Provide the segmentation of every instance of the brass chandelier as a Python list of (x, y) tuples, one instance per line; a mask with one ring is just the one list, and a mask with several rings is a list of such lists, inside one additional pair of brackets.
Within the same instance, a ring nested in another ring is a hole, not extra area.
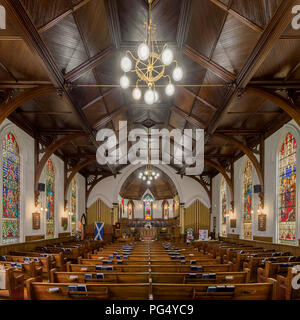
[[(175, 92), (175, 87), (172, 82), (170, 75), (167, 74), (167, 69), (173, 64), (175, 64), (172, 75), (174, 81), (178, 82), (182, 80), (183, 76), (183, 70), (174, 59), (174, 55), (171, 49), (170, 49), (166, 43), (160, 51), (157, 41), (154, 41), (153, 32), (156, 28), (156, 26), (152, 24), (151, 10), (152, 0), (148, 0), (149, 4), (149, 15), (148, 22), (145, 24), (147, 28), (147, 38), (144, 42), (140, 44), (137, 50), (137, 58), (130, 50), (126, 51), (126, 55), (121, 59), (121, 68), (124, 72), (124, 74), (120, 80), (120, 85), (122, 89), (128, 89), (130, 85), (130, 81), (126, 74), (130, 72), (136, 73), (138, 79), (132, 93), (133, 98), (136, 100), (140, 100), (142, 96), (142, 92), (140, 83), (144, 83), (143, 86), (147, 88), (144, 94), (144, 100), (146, 104), (151, 105), (158, 102), (159, 98), (159, 94), (156, 90), (156, 83), (160, 80), (165, 78), (169, 81), (165, 88), (165, 94), (168, 96), (173, 96)], [(134, 70), (132, 59), (133, 59), (135, 63)]]

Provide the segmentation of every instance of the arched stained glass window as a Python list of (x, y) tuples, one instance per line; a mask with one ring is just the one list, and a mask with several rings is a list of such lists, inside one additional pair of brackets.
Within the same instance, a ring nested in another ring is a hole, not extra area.
[(71, 209), (72, 213), (71, 222), (72, 234), (74, 234), (76, 230), (76, 226), (77, 206), (77, 184), (75, 179), (72, 180), (71, 189)]
[(127, 207), (127, 211), (128, 219), (133, 219), (134, 217), (134, 203), (130, 200), (129, 202), (128, 200)]
[(150, 194), (146, 194), (143, 200), (144, 204), (144, 219), (147, 220), (152, 220), (153, 214), (153, 198)]
[(252, 209), (253, 203), (252, 205), (253, 197), (253, 192), (252, 171), (252, 165), (249, 159), (246, 163), (244, 170), (243, 177), (243, 227), (244, 239), (251, 240), (252, 240)]
[(5, 244), (15, 243), (19, 241), (20, 225), (20, 157), (19, 148), (14, 136), (11, 132), (6, 134), (3, 140), (2, 153), (2, 170), (3, 192), (3, 204), (2, 227), (2, 243)]
[(227, 232), (226, 228), (227, 224), (227, 216), (228, 210), (227, 205), (227, 201), (226, 182), (224, 178), (225, 177), (222, 177), (220, 190), (221, 208), (221, 235), (222, 237), (226, 237), (227, 236)]
[(278, 235), (279, 243), (285, 244), (296, 245), (296, 158), (297, 144), (295, 139), (293, 135), (289, 133), (285, 138), (281, 146), (279, 157), (279, 194), (278, 199), (279, 218)]
[(164, 220), (168, 220), (169, 218), (169, 204), (167, 200), (165, 200), (162, 204), (162, 216)]
[(51, 160), (48, 160), (46, 170), (46, 223), (46, 238), (54, 238), (54, 217), (55, 217), (54, 213), (55, 197), (55, 169), (53, 164)]

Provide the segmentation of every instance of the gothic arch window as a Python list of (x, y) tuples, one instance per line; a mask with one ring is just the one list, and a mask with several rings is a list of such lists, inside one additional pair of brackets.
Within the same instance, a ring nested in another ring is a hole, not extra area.
[(46, 238), (54, 238), (54, 232), (55, 226), (54, 228), (55, 218), (55, 169), (52, 161), (48, 159), (46, 170)]
[(166, 199), (164, 202), (163, 200), (162, 207), (162, 217), (164, 220), (168, 220), (169, 218), (169, 203)]
[(128, 200), (127, 207), (127, 213), (128, 219), (134, 219), (134, 204), (132, 200), (130, 200), (129, 202)]
[(278, 207), (278, 239), (279, 243), (294, 245), (296, 244), (296, 160), (297, 144), (294, 136), (290, 133), (288, 133), (281, 145), (279, 153), (279, 170)]
[(71, 186), (71, 209), (72, 213), (71, 220), (71, 229), (72, 234), (74, 234), (76, 230), (77, 205), (77, 183), (75, 179), (75, 177), (72, 181)]
[(244, 239), (251, 240), (252, 240), (252, 217), (253, 209), (252, 211), (253, 205), (253, 190), (252, 169), (252, 165), (251, 163), (248, 159), (247, 161), (244, 168), (243, 179), (243, 233)]
[(222, 177), (220, 189), (221, 210), (221, 236), (226, 238), (227, 234), (226, 228), (227, 224), (227, 216), (228, 212), (227, 201), (226, 182), (224, 178), (225, 177)]
[(144, 219), (147, 220), (152, 220), (153, 216), (153, 198), (150, 194), (146, 194), (143, 199), (144, 207)]
[(2, 226), (2, 244), (18, 243), (20, 235), (20, 153), (18, 144), (13, 133), (9, 132), (5, 136), (2, 143), (2, 163), (3, 203)]

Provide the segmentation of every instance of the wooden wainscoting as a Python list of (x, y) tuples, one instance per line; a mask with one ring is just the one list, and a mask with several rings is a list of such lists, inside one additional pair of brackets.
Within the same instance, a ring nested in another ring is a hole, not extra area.
[(254, 236), (253, 239), (255, 241), (259, 241), (273, 243), (273, 239), (274, 238), (270, 237)]
[(58, 234), (58, 238), (62, 238), (71, 236), (71, 233), (70, 232), (66, 232), (64, 233), (60, 233)]
[(25, 238), (25, 242), (35, 241), (40, 240), (44, 240), (45, 238), (45, 236), (43, 235), (36, 235), (32, 236), (26, 236)]

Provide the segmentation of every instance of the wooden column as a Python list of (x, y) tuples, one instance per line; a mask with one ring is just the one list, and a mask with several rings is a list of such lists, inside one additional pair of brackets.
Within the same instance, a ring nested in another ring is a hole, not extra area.
[(184, 235), (185, 231), (185, 225), (184, 221), (185, 215), (185, 205), (184, 203), (180, 203), (179, 211), (180, 225), (180, 235)]

